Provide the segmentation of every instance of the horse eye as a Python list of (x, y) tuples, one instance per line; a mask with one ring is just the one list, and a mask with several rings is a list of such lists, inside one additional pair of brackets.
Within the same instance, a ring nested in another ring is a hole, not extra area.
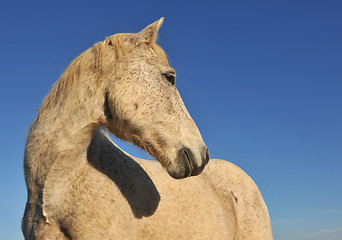
[(175, 74), (173, 72), (170, 72), (162, 74), (163, 77), (167, 79), (166, 80), (172, 84), (173, 85), (175, 85)]

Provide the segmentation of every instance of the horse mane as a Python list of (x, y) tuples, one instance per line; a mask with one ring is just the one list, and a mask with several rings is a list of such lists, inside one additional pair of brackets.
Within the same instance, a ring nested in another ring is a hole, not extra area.
[[(124, 44), (128, 34), (116, 34), (106, 38), (104, 41), (96, 43), (90, 48), (84, 52), (74, 59), (66, 69), (58, 80), (54, 83), (50, 92), (43, 100), (42, 104), (39, 110), (38, 109), (38, 114), (35, 120), (31, 125), (28, 132), (30, 132), (34, 124), (39, 118), (41, 114), (45, 112), (45, 110), (57, 104), (60, 99), (64, 99), (75, 85), (78, 81), (82, 68), (88, 63), (86, 60), (89, 54), (93, 54), (95, 60), (95, 64), (93, 66), (95, 74), (96, 81), (97, 85), (100, 82), (102, 73), (102, 63), (104, 56), (105, 47), (108, 45), (112, 45), (115, 47), (117, 60), (126, 55), (127, 49)], [(169, 64), (168, 59), (166, 54), (162, 48), (155, 42), (144, 45), (151, 49), (156, 55), (164, 64)]]

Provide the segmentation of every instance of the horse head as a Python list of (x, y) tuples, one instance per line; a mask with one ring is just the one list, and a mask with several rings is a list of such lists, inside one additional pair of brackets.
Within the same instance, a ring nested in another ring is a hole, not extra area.
[(113, 134), (144, 149), (163, 165), (171, 176), (178, 179), (200, 174), (209, 160), (208, 150), (195, 123), (188, 112), (176, 87), (176, 72), (169, 64), (166, 54), (161, 47), (156, 44), (158, 30), (162, 24), (162, 18), (135, 34), (129, 33), (117, 34), (109, 37), (101, 43), (104, 47), (101, 51), (103, 61), (99, 64), (101, 69), (101, 79), (104, 83), (104, 110), (106, 118), (104, 124)]

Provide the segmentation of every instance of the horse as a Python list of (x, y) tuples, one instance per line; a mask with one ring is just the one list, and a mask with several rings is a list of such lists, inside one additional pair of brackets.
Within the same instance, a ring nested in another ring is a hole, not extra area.
[[(25, 239), (133, 239), (206, 239), (254, 239), (273, 239), (268, 211), (257, 185), (245, 172), (230, 162), (212, 159), (197, 127), (184, 105), (176, 86), (176, 72), (169, 64), (168, 58), (164, 51), (156, 42), (159, 29), (163, 22), (162, 18), (137, 33), (123, 33), (113, 35), (95, 44), (72, 61), (44, 99), (36, 117), (29, 129), (24, 153), (24, 171), (28, 197), (22, 223), (22, 229)], [(108, 136), (108, 131), (116, 136), (141, 148), (154, 157), (157, 161), (144, 160), (134, 157), (120, 149)]]

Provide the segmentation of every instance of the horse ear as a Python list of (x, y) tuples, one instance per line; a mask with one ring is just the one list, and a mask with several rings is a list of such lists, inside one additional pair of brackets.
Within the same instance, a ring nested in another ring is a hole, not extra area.
[(157, 40), (158, 31), (160, 28), (164, 20), (164, 17), (163, 17), (151, 24), (146, 27), (138, 33), (137, 32), (137, 36), (138, 44), (143, 42), (147, 43), (151, 43)]

